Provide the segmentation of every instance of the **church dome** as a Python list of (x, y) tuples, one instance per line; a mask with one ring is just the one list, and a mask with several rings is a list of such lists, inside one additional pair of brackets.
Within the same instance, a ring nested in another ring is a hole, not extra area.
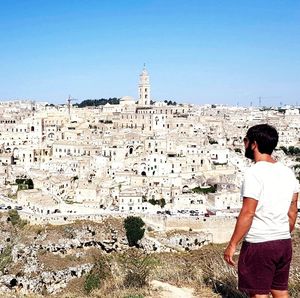
[(135, 104), (135, 101), (133, 97), (129, 96), (123, 96), (120, 100), (120, 105), (130, 105)]
[(134, 98), (130, 96), (124, 96), (119, 100), (122, 101), (127, 101), (125, 102), (131, 101), (129, 102), (134, 101)]

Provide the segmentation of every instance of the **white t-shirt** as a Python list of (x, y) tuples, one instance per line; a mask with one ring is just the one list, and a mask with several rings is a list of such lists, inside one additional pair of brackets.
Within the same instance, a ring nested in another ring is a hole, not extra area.
[(299, 184), (292, 170), (286, 166), (279, 162), (273, 163), (262, 161), (256, 163), (246, 171), (242, 188), (242, 197), (252, 198), (258, 201), (258, 203), (253, 220), (252, 224), (245, 238), (246, 241), (255, 243), (273, 240), (290, 239), (288, 212), (291, 202), (293, 194), (299, 192)]

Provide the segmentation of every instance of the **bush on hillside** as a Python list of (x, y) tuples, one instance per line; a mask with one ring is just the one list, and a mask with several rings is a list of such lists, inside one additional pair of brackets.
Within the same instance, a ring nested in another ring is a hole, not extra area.
[(13, 224), (11, 225), (16, 226), (20, 228), (24, 227), (27, 223), (27, 221), (26, 220), (22, 220), (19, 215), (17, 210), (13, 209), (12, 209), (8, 211), (9, 219), (9, 221)]
[(136, 249), (131, 249), (123, 254), (121, 262), (125, 270), (124, 285), (127, 288), (139, 288), (147, 286), (151, 271), (155, 266), (157, 262), (156, 262), (155, 258), (151, 257), (150, 255), (140, 251)]
[(132, 216), (128, 216), (124, 221), (124, 227), (126, 231), (126, 236), (130, 247), (134, 247), (132, 246), (138, 247), (138, 241), (142, 239), (144, 235), (145, 229), (144, 227), (145, 225), (144, 221), (139, 217)]
[(211, 249), (208, 254), (205, 254), (199, 263), (201, 263), (203, 272), (203, 280), (205, 284), (209, 286), (217, 293), (222, 295), (222, 297), (235, 298), (244, 298), (249, 297), (237, 289), (237, 273), (236, 268), (228, 265), (225, 261), (223, 257), (223, 247), (211, 246)]
[(6, 246), (3, 250), (1, 254), (0, 255), (0, 272), (3, 272), (6, 267), (12, 262), (12, 247), (10, 246)]
[(84, 288), (85, 292), (89, 294), (91, 292), (96, 289), (100, 288), (104, 280), (105, 280), (110, 277), (111, 277), (112, 273), (111, 272), (110, 263), (108, 258), (104, 256), (99, 256), (95, 261), (93, 267), (89, 273), (86, 277), (84, 284)]

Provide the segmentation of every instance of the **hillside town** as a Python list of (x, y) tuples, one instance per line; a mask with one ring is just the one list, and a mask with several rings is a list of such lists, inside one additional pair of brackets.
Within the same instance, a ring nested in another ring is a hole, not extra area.
[[(250, 161), (244, 157), (244, 137), (248, 128), (261, 122), (275, 125), (281, 138), (273, 157), (293, 168), (299, 180), (299, 134), (300, 124), (299, 109), (295, 107), (246, 107), (215, 105), (196, 105), (152, 100), (149, 74), (145, 67), (139, 77), (138, 99), (128, 96), (121, 97), (118, 102), (101, 105), (80, 107), (70, 96), (65, 104), (58, 105), (28, 100), (0, 101), (0, 220), (2, 227), (0, 241), (1, 262), (0, 293), (42, 293), (55, 294), (67, 288), (69, 284), (85, 276), (93, 267), (93, 252), (98, 251), (106, 254), (127, 252), (129, 243), (125, 236), (123, 221), (131, 215), (140, 218), (145, 225), (145, 236), (138, 244), (144, 253), (196, 251), (209, 243), (224, 243), (229, 240), (242, 204), (240, 190), (245, 169), (250, 166)], [(23, 224), (28, 228), (22, 233)]]
[(241, 206), (240, 187), (245, 167), (249, 166), (249, 162), (244, 156), (243, 139), (247, 129), (254, 124), (265, 123), (275, 125), (279, 132), (280, 138), (276, 157), (292, 168), (298, 163), (279, 148), (297, 147), (299, 143), (300, 118), (298, 108), (288, 106), (279, 108), (247, 107), (215, 105), (194, 105), (152, 100), (149, 74), (145, 67), (139, 77), (138, 92), (138, 99), (128, 96), (121, 97), (119, 104), (107, 104), (95, 107), (91, 106), (80, 108), (69, 98), (65, 104), (59, 105), (27, 100), (5, 101), (0, 102), (0, 188), (1, 210), (16, 208), (21, 217), (32, 223), (45, 223), (60, 224), (82, 219), (96, 220), (105, 215), (121, 215), (135, 214), (154, 219), (170, 217), (174, 218), (193, 219), (217, 217), (227, 218), (235, 217)]

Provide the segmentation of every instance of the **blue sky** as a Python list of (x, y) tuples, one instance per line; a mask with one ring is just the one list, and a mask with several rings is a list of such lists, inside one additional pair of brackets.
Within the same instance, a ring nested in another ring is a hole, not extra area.
[(294, 104), (300, 103), (300, 1), (296, 0), (253, 0), (249, 1), (191, 0), (118, 0), (25, 0), (0, 0), (0, 99), (25, 99), (44, 100), (55, 103), (64, 103), (69, 94), (81, 100), (89, 98), (132, 96), (137, 97), (138, 76), (145, 62), (150, 75), (153, 100), (167, 99), (200, 104), (207, 103), (218, 103), (237, 105), (257, 105), (260, 97), (263, 105), (272, 105), (281, 103)]

